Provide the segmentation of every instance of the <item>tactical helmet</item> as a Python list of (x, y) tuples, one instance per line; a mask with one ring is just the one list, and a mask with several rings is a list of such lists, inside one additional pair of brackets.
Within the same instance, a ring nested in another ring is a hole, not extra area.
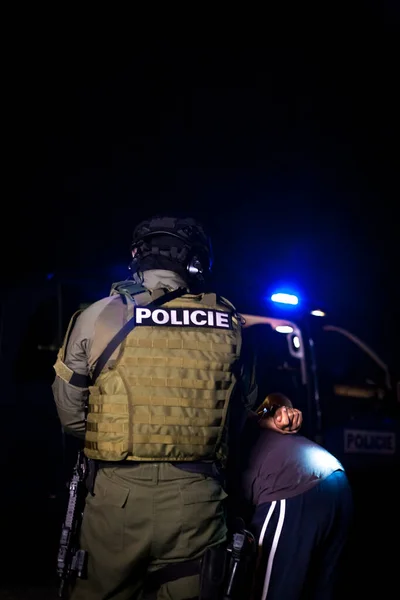
[(135, 229), (133, 234), (132, 249), (136, 251), (131, 267), (133, 271), (150, 267), (153, 261), (167, 261), (177, 266), (179, 270), (184, 270), (186, 275), (201, 279), (211, 271), (213, 261), (211, 243), (201, 224), (189, 217), (184, 218), (165, 216), (155, 216), (141, 222)]

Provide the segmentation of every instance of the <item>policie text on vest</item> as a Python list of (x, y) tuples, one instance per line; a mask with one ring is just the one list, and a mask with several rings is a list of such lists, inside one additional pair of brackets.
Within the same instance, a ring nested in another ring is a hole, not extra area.
[(176, 308), (177, 309), (157, 308), (135, 307), (134, 315), (136, 326), (168, 326), (191, 327), (208, 327), (226, 329), (232, 329), (232, 318), (229, 313), (215, 310), (211, 310)]

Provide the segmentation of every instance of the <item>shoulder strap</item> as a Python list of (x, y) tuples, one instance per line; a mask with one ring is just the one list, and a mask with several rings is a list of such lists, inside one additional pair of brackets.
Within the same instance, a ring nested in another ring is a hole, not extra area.
[[(116, 349), (134, 328), (136, 324), (134, 316), (125, 323), (125, 324), (114, 336), (98, 358), (91, 380), (91, 385), (93, 385), (105, 365)], [(148, 307), (153, 307), (160, 306), (170, 301), (183, 295), (188, 291), (184, 288), (178, 288), (178, 289), (165, 293), (146, 305)]]
[(116, 295), (125, 296), (131, 298), (136, 295), (148, 291), (143, 285), (130, 280), (126, 280), (114, 283), (113, 283), (110, 291), (110, 295)]

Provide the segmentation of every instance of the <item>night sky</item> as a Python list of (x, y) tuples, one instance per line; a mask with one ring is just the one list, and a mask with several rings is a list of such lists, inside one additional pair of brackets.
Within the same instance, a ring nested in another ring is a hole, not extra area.
[(399, 318), (398, 165), (398, 14), (394, 3), (371, 4), (360, 13), (323, 19), (323, 25), (313, 39), (298, 27), (296, 35), (261, 36), (260, 32), (224, 30), (208, 36), (174, 35), (170, 31), (146, 33), (136, 24), (135, 35), (102, 28), (82, 26), (79, 33), (43, 27), (20, 33), (19, 51), (14, 53), (7, 89), (9, 136), (7, 140), (6, 179), (11, 178), (4, 204), (8, 214), (3, 219), (3, 281), (46, 281), (46, 276), (97, 278), (108, 290), (110, 281), (126, 276), (132, 230), (139, 220), (155, 213), (183, 211), (203, 220), (214, 242), (216, 285), (243, 310), (266, 311), (264, 297), (281, 283), (298, 292), (304, 304), (323, 306), (336, 323), (349, 326), (394, 364), (397, 345), (393, 322)]

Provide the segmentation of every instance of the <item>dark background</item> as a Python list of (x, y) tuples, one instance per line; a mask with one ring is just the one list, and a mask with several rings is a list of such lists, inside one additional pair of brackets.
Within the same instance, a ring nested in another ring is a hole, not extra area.
[[(25, 536), (32, 523), (40, 531), (37, 515), (58, 514), (51, 504), (44, 509), (35, 490), (58, 485), (45, 457), (60, 454), (57, 424), (49, 388), (55, 353), (50, 349), (30, 361), (32, 347), (56, 344), (78, 302), (90, 302), (108, 293), (111, 282), (126, 277), (132, 229), (141, 219), (158, 212), (183, 211), (202, 220), (212, 238), (215, 256), (214, 283), (241, 311), (267, 313), (266, 297), (281, 284), (298, 293), (304, 306), (323, 307), (333, 323), (351, 328), (383, 357), (397, 377), (399, 369), (399, 130), (398, 57), (399, 17), (396, 3), (367, 3), (344, 10), (280, 15), (278, 28), (253, 14), (247, 23), (216, 22), (215, 15), (168, 15), (172, 25), (136, 19), (110, 26), (91, 17), (83, 22), (80, 15), (25, 15), (10, 40), (4, 74), (4, 172), (2, 202), (1, 355), (4, 384), (2, 429), (13, 441), (3, 453), (8, 495), (18, 506), (18, 525), (7, 519), (8, 532), (14, 532), (11, 564), (41, 581), (40, 571), (51, 573), (46, 548), (42, 568), (29, 568), (31, 550)], [(389, 573), (374, 573), (375, 592), (392, 581)], [(30, 455), (10, 432), (16, 431), (26, 440), (35, 439)], [(59, 316), (56, 302), (57, 284), (61, 284), (63, 308)], [(365, 597), (370, 586), (360, 579), (355, 589), (363, 588)], [(371, 555), (383, 551), (371, 544)], [(389, 493), (380, 487), (374, 494)]]
[(393, 329), (398, 297), (398, 127), (397, 58), (398, 14), (395, 3), (371, 4), (362, 11), (320, 15), (320, 26), (312, 36), (307, 26), (309, 14), (291, 16), (290, 29), (273, 37), (244, 27), (240, 35), (226, 27), (202, 39), (178, 36), (173, 29), (128, 35), (122, 29), (120, 39), (98, 27), (78, 30), (30, 28), (21, 32), (12, 57), (6, 95), (9, 106), (6, 120), (10, 134), (6, 149), (3, 250), (3, 280), (32, 274), (37, 281), (48, 273), (79, 272), (82, 276), (127, 265), (132, 228), (139, 220), (157, 211), (186, 210), (204, 221), (214, 242), (216, 278), (241, 307), (250, 300), (261, 305), (268, 288), (279, 280), (291, 285), (312, 303), (322, 303), (341, 318), (353, 318), (387, 351), (387, 333)]

